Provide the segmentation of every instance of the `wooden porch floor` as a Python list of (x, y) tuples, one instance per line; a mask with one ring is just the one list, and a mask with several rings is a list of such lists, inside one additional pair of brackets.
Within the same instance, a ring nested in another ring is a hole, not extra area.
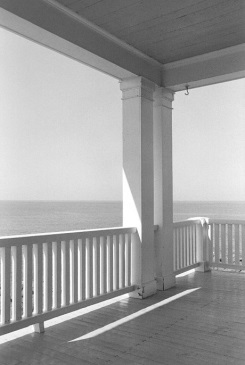
[[(0, 365), (6, 365), (43, 364), (48, 365), (97, 364), (166, 364), (170, 365), (187, 364), (245, 364), (245, 274), (213, 271), (205, 274), (196, 272), (184, 277), (177, 279), (177, 287), (164, 292), (159, 292), (155, 296), (142, 300), (127, 298), (105, 307), (47, 328), (44, 334), (33, 333), (0, 345)], [(91, 332), (103, 328), (107, 331), (101, 333)], [(91, 338), (85, 339), (80, 337), (90, 333)], [(107, 325), (114, 323), (114, 328), (110, 329)], [(135, 313), (138, 317), (132, 318)], [(75, 339), (78, 341), (68, 342)], [(144, 313), (145, 308), (148, 312)]]

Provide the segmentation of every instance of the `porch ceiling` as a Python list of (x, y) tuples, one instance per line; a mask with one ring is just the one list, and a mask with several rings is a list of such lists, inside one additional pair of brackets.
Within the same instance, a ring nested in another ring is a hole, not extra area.
[(188, 58), (223, 49), (229, 47), (245, 43), (245, 0), (198, 0), (164, 0), (99, 0), (58, 0), (58, 2), (130, 45), (163, 64)]
[(136, 75), (145, 77), (160, 86), (166, 87), (176, 91), (184, 89), (187, 84), (191, 88), (224, 81), (245, 77), (245, 0), (144, 0), (7, 0), (0, 0), (0, 26), (8, 29), (84, 63), (96, 68), (117, 78), (122, 79)]

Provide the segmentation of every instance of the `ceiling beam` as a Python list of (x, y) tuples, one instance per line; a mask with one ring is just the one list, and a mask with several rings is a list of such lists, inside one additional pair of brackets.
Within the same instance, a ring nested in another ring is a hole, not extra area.
[(163, 86), (174, 91), (179, 91), (185, 89), (187, 85), (192, 88), (213, 84), (245, 77), (245, 45), (240, 45), (171, 63), (163, 65), (144, 54), (73, 12), (54, 0), (0, 0), (0, 26), (65, 55), (116, 78), (120, 80), (135, 76), (141, 76), (153, 82), (159, 86)]
[(245, 44), (232, 47), (199, 56), (163, 65), (162, 83), (165, 87), (177, 91), (184, 90), (188, 84), (189, 88), (194, 88), (237, 79), (245, 77)]
[(70, 57), (119, 79), (140, 75), (160, 86), (161, 80), (162, 67), (160, 63), (156, 61), (94, 25), (53, 0), (0, 0), (0, 26), (19, 34), (38, 43), (55, 50)]

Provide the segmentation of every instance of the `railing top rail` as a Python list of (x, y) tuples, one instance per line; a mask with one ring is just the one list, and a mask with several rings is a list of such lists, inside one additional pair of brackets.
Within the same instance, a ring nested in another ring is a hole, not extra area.
[(86, 230), (70, 231), (60, 232), (44, 233), (23, 235), (9, 236), (0, 237), (0, 247), (4, 247), (8, 245), (26, 244), (41, 243), (53, 242), (86, 238), (90, 238), (110, 236), (115, 235), (122, 234), (135, 233), (137, 229), (134, 227), (113, 227), (111, 228), (96, 229)]
[(207, 222), (207, 224), (211, 225), (212, 224), (231, 224), (235, 225), (236, 224), (241, 225), (245, 225), (245, 220), (241, 220), (227, 219), (208, 219)]
[(202, 220), (200, 219), (193, 219), (195, 220), (189, 219), (191, 220), (188, 220), (176, 222), (173, 223), (173, 227), (176, 228), (188, 226), (193, 226), (197, 224), (202, 224)]

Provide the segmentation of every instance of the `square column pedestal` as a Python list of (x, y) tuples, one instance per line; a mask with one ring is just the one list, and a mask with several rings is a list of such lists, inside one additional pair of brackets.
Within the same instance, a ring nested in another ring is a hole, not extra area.
[[(156, 293), (156, 282), (154, 274), (155, 269), (154, 258), (154, 190), (153, 163), (153, 93), (155, 89), (155, 84), (141, 77), (137, 77), (124, 80), (121, 83), (123, 110), (123, 226), (137, 227), (138, 232), (136, 242), (132, 242), (132, 266), (133, 283), (137, 285), (138, 289), (134, 296), (140, 298), (144, 298)], [(134, 251), (137, 245), (141, 249)]]
[(165, 290), (175, 285), (175, 276), (173, 272), (173, 188), (172, 165), (172, 109), (173, 93), (166, 89), (162, 88), (156, 88), (154, 95), (154, 181), (154, 223), (158, 225), (158, 229), (155, 233), (155, 252), (156, 262), (155, 272), (158, 290)]

